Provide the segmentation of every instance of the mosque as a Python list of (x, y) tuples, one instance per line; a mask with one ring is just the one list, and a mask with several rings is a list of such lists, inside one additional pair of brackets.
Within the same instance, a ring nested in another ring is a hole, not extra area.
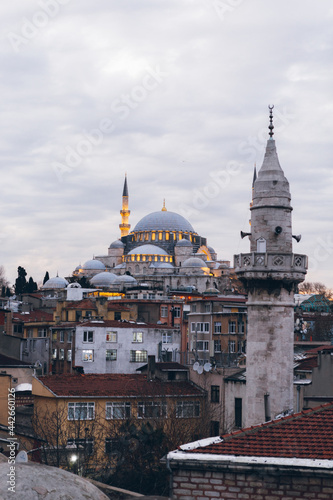
[(164, 291), (175, 290), (195, 290), (201, 293), (210, 290), (221, 291), (226, 288), (230, 269), (230, 261), (218, 261), (216, 251), (207, 244), (206, 238), (199, 235), (192, 226), (183, 216), (167, 210), (164, 202), (161, 210), (146, 215), (137, 223), (131, 232), (129, 221), (129, 195), (127, 177), (125, 176), (122, 198), (121, 221), (119, 225), (120, 233), (120, 238), (110, 244), (107, 255), (97, 256), (77, 267), (73, 273), (75, 277), (87, 277), (94, 287), (112, 287), (120, 284), (127, 285), (154, 283), (162, 286)]

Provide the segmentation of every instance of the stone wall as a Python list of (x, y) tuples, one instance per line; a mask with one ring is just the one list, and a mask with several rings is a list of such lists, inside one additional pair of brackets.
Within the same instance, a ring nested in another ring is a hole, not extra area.
[(333, 498), (333, 478), (324, 476), (320, 478), (320, 473), (314, 474), (301, 474), (279, 475), (277, 470), (273, 474), (223, 472), (186, 470), (174, 471), (173, 482), (173, 500), (210, 500), (217, 498), (224, 500), (240, 499), (245, 500), (303, 500), (307, 499), (320, 500), (328, 500)]

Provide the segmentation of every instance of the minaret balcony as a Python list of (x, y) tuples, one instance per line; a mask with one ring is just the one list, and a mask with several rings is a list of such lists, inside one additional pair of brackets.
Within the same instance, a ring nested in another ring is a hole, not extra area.
[(247, 280), (256, 279), (265, 279), (269, 278), (279, 280), (284, 280), (294, 282), (303, 281), (308, 268), (308, 260), (306, 255), (287, 253), (268, 252), (264, 253), (254, 252), (249, 253), (234, 255), (234, 264), (235, 272), (238, 278)]

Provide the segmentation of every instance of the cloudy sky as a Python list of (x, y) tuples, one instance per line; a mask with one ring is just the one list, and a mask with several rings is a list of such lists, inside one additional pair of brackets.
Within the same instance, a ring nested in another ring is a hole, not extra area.
[(332, 210), (333, 178), (332, 155), (333, 105), (332, 1), (284, 0), (269, 2), (262, 0), (13, 0), (0, 4), (1, 34), (0, 126), (1, 164), (0, 233), (1, 261), (8, 279), (13, 283), (19, 264), (39, 282), (47, 269), (51, 275), (69, 275), (75, 267), (96, 255), (106, 254), (109, 244), (119, 237), (121, 195), (125, 172), (128, 176), (132, 228), (146, 214), (161, 209), (165, 197), (167, 209), (182, 214), (217, 252), (220, 259), (231, 260), (234, 253), (250, 251), (248, 239), (240, 240), (239, 230), (248, 230), (249, 206), (254, 162), (261, 165), (268, 133), (268, 104), (274, 104), (275, 137), (281, 165), (290, 183), (293, 208), (293, 233), (303, 235), (293, 251), (308, 254), (310, 261), (309, 281), (321, 281), (333, 288), (333, 233)]

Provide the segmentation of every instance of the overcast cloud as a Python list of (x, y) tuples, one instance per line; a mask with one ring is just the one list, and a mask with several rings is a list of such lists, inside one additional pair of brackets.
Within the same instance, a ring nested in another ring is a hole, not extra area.
[(68, 276), (77, 265), (97, 255), (106, 254), (109, 244), (119, 237), (121, 195), (125, 172), (128, 176), (132, 228), (146, 214), (161, 209), (165, 197), (167, 209), (183, 214), (217, 252), (220, 259), (231, 260), (234, 253), (250, 251), (248, 239), (240, 240), (239, 231), (249, 229), (251, 186), (254, 162), (260, 168), (268, 135), (268, 104), (274, 104), (275, 137), (281, 165), (290, 183), (293, 210), (293, 234), (302, 234), (302, 241), (294, 246), (294, 252), (308, 254), (310, 261), (309, 281), (321, 281), (332, 288), (333, 231), (332, 212), (333, 175), (332, 159), (333, 99), (332, 38), (333, 6), (331, 0), (312, 1), (302, 0), (271, 2), (264, 0), (79, 0), (13, 0), (0, 6), (1, 32), (1, 113), (0, 126), (1, 164), (1, 262), (11, 283), (15, 280), (17, 267), (21, 264), (39, 282), (45, 274)]

